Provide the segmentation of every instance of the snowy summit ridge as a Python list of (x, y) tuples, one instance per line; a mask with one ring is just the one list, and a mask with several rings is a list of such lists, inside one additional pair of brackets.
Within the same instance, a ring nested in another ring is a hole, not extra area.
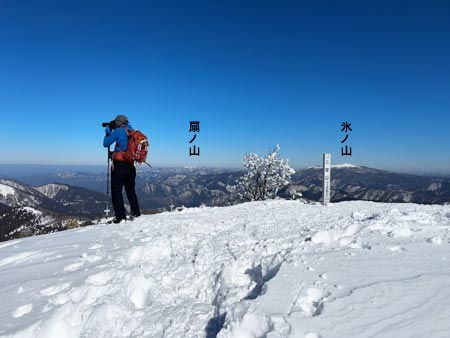
[[(341, 164), (336, 164), (332, 165), (332, 168), (340, 169), (345, 168), (361, 168), (361, 166), (356, 165), (349, 163), (345, 163)], [(321, 169), (324, 167), (322, 166), (309, 166), (311, 167), (307, 167), (307, 169)]]
[(188, 337), (365, 337), (369, 336), (424, 337), (445, 337), (450, 331), (450, 264), (450, 206), (356, 202), (335, 203), (328, 206), (302, 204), (297, 201), (274, 200), (217, 208), (202, 207), (141, 217), (134, 221), (116, 225), (104, 224), (58, 233), (0, 243), (0, 338), (33, 338)]
[(37, 187), (36, 186), (36, 190), (40, 192), (47, 197), (52, 199), (56, 196), (62, 191), (66, 191), (70, 188), (66, 185), (60, 184), (56, 184), (52, 183), (54, 184), (48, 184), (43, 186)]
[(342, 164), (337, 164), (331, 166), (334, 168), (360, 168), (360, 166), (348, 163), (344, 163)]

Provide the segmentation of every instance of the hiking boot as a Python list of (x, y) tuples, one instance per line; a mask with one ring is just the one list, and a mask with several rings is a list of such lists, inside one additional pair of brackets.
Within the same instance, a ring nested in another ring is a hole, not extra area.
[(133, 213), (130, 213), (130, 219), (132, 220), (136, 218), (140, 217), (140, 214), (137, 215)]
[(125, 219), (118, 218), (114, 218), (114, 219), (107, 222), (109, 224), (113, 223), (116, 224), (117, 224), (124, 220)]

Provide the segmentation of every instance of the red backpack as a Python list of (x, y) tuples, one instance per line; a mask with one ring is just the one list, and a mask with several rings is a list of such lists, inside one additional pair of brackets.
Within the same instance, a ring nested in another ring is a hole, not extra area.
[(138, 130), (132, 130), (128, 132), (128, 144), (127, 151), (123, 153), (125, 161), (131, 164), (136, 164), (134, 163), (140, 164), (145, 163), (151, 167), (151, 165), (146, 162), (148, 152), (149, 144), (148, 138), (144, 134)]

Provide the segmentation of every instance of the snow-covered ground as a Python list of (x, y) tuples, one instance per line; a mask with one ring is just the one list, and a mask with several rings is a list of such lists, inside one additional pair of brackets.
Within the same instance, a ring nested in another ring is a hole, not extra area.
[(196, 208), (175, 212), (142, 217), (137, 220), (117, 225), (100, 224), (95, 226), (31, 238), (0, 243), (0, 337), (46, 338), (131, 337), (307, 337), (450, 337), (450, 206), (426, 206), (411, 204), (380, 204), (368, 202), (343, 202), (327, 206), (302, 204), (297, 201), (254, 202), (223, 208)]
[(7, 197), (9, 195), (13, 195), (15, 192), (14, 188), (11, 187), (0, 183), (0, 195)]

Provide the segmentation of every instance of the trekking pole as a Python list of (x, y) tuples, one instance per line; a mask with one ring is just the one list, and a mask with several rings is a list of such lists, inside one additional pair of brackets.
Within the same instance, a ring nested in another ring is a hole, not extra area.
[(106, 218), (110, 217), (109, 216), (110, 211), (109, 206), (109, 189), (110, 183), (109, 185), (110, 177), (110, 147), (108, 147), (107, 157), (108, 155), (107, 164), (107, 195), (106, 204), (106, 208), (104, 211), (106, 214)]

